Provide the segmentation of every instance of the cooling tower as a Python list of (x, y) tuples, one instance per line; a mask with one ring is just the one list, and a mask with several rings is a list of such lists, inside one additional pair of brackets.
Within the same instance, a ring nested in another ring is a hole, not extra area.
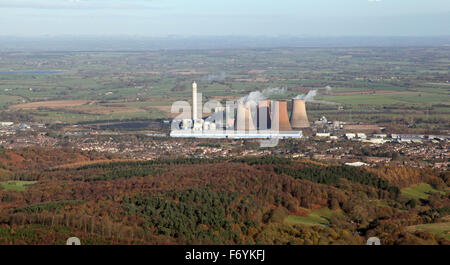
[(238, 101), (237, 112), (235, 122), (235, 129), (239, 131), (240, 130), (244, 130), (245, 128), (245, 107), (243, 103), (239, 102)]
[(248, 126), (246, 126), (246, 130), (253, 131), (257, 130), (257, 104), (254, 102), (247, 102), (246, 107), (246, 114), (248, 118)]
[(242, 102), (238, 103), (237, 111), (237, 115), (235, 127), (237, 131), (251, 131), (256, 130), (254, 115), (252, 115), (251, 108), (251, 104), (246, 104)]
[(310, 127), (306, 111), (305, 102), (305, 100), (299, 99), (293, 99), (292, 102), (291, 124), (293, 128), (306, 128)]
[(259, 102), (258, 107), (258, 126), (257, 126), (259, 130), (265, 130), (270, 129), (271, 124), (270, 113), (270, 100), (263, 100)]
[(289, 120), (289, 118), (287, 110), (287, 102), (285, 101), (275, 101), (273, 102), (272, 115), (272, 129), (275, 130), (277, 129), (276, 123), (278, 123), (278, 130), (281, 131), (291, 131), (292, 129)]

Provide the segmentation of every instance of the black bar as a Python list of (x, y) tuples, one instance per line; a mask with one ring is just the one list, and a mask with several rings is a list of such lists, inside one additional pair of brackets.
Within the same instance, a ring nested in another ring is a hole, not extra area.
[[(346, 264), (350, 263), (361, 264), (371, 263), (387, 265), (397, 260), (403, 264), (409, 261), (417, 261), (425, 257), (441, 258), (445, 261), (450, 248), (445, 246), (323, 246), (244, 246), (234, 245), (236, 246), (0, 246), (0, 252), (4, 257), (11, 255), (15, 262), (27, 259), (34, 264), (43, 257), (42, 261), (63, 264), (67, 262), (74, 264), (105, 264), (112, 261), (126, 265), (143, 264), (261, 264), (320, 264), (327, 263), (334, 264), (341, 263)], [(186, 258), (194, 252), (202, 254), (201, 259), (192, 259)], [(216, 257), (212, 253), (220, 253)], [(244, 253), (248, 254), (244, 258)]]

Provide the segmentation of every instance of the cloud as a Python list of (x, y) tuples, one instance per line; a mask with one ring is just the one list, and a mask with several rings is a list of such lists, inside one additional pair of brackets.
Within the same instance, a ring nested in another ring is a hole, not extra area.
[(368, 0), (368, 2), (382, 2), (382, 0)]
[(32, 1), (28, 0), (19, 0), (15, 1), (7, 0), (0, 0), (0, 8), (16, 8), (39, 9), (157, 9), (154, 7), (149, 5), (148, 3), (153, 1), (139, 1), (105, 0), (52, 0), (54, 1), (46, 0), (36, 0)]

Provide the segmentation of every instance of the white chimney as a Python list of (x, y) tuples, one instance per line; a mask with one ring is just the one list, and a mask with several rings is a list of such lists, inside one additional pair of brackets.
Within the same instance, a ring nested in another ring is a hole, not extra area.
[(197, 96), (197, 83), (194, 81), (192, 85), (193, 91), (193, 95), (192, 93), (193, 99), (193, 112), (192, 119), (194, 120), (198, 119), (197, 114), (198, 109)]

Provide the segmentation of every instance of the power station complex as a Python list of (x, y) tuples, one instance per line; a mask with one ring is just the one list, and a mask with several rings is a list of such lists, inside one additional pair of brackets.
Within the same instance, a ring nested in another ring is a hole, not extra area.
[(193, 97), (192, 118), (186, 119), (175, 119), (172, 123), (176, 125), (172, 129), (170, 136), (175, 137), (216, 138), (232, 138), (236, 139), (249, 138), (269, 139), (270, 138), (301, 138), (303, 135), (301, 129), (310, 127), (306, 111), (305, 100), (301, 99), (292, 99), (292, 111), (289, 118), (287, 105), (287, 101), (268, 100), (266, 99), (256, 101), (250, 100), (242, 100), (238, 101), (231, 107), (229, 106), (225, 107), (219, 106), (215, 108), (214, 114), (206, 118), (200, 117), (199, 113), (199, 102), (197, 90), (197, 84), (194, 82), (192, 86)]

